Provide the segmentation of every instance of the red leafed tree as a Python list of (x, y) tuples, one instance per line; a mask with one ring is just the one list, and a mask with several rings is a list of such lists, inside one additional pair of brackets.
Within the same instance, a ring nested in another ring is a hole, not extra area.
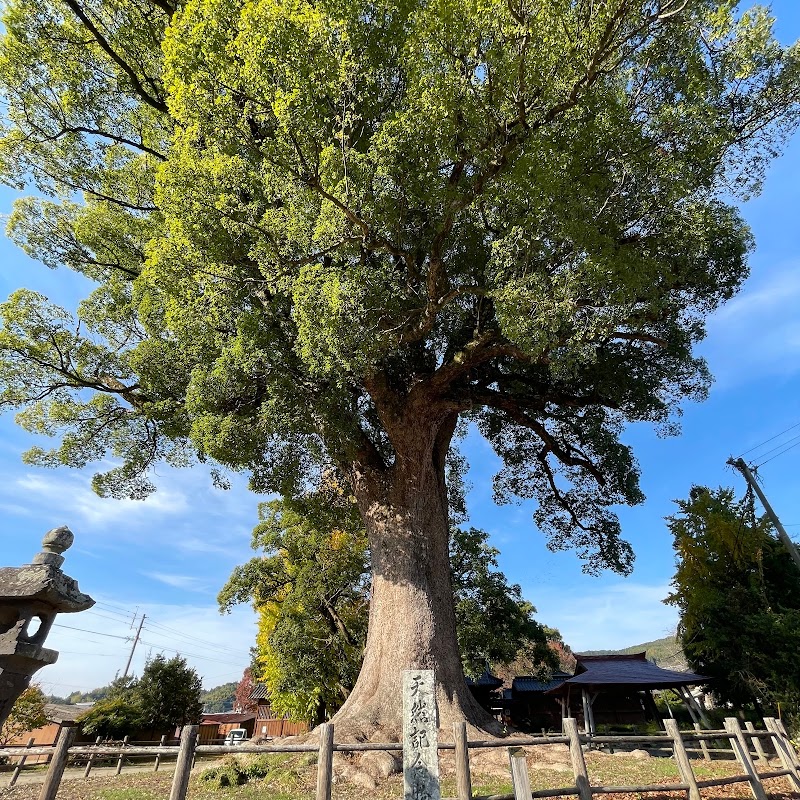
[(257, 702), (250, 699), (252, 692), (256, 685), (253, 680), (250, 668), (246, 668), (240, 681), (236, 689), (234, 699), (234, 711), (239, 712), (245, 712), (255, 711), (257, 706)]

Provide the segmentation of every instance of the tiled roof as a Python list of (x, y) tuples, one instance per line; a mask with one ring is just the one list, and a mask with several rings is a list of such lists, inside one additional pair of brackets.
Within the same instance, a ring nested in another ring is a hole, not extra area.
[(91, 706), (84, 705), (62, 704), (51, 704), (47, 703), (44, 708), (44, 712), (47, 719), (51, 722), (59, 723), (68, 722), (73, 722), (82, 714), (88, 711)]
[(268, 691), (266, 685), (261, 683), (255, 685), (250, 694), (248, 699), (253, 700), (268, 699), (269, 697)]
[(513, 679), (512, 684), (512, 692), (544, 692), (559, 686), (570, 677), (569, 673), (555, 671), (550, 681), (543, 681), (537, 678), (530, 676), (520, 676)]
[(645, 652), (635, 654), (592, 656), (574, 655), (577, 661), (576, 674), (561, 684), (562, 688), (573, 685), (584, 687), (595, 686), (634, 685), (640, 688), (670, 688), (708, 682), (709, 678), (695, 673), (663, 669), (646, 659)]
[(468, 686), (475, 686), (497, 688), (503, 684), (503, 681), (490, 673), (488, 669), (483, 672), (479, 678), (475, 679), (468, 677), (464, 678)]

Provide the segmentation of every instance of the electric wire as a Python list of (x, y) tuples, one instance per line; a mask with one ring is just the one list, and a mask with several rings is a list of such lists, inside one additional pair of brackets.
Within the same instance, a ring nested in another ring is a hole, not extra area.
[(773, 456), (759, 463), (755, 468), (757, 469), (769, 462), (782, 455), (788, 452), (796, 447), (800, 446), (800, 440), (794, 444), (777, 453)]
[(98, 653), (85, 651), (77, 651), (59, 650), (59, 654), (68, 654), (83, 655), (95, 657), (106, 657), (119, 658), (119, 654)]
[[(220, 645), (186, 633), (154, 621), (149, 617), (142, 628), (157, 636), (165, 636), (167, 635), (179, 637), (190, 642), (215, 650), (223, 654), (227, 654), (229, 649)], [(128, 622), (134, 617), (129, 611), (125, 617), (125, 621)], [(91, 610), (86, 613), (91, 613), (101, 617), (105, 616), (99, 612)], [(112, 617), (103, 617), (114, 621), (118, 621)], [(104, 606), (109, 604), (102, 603)], [(159, 630), (153, 630), (158, 627)], [(166, 632), (162, 634), (161, 630)], [(98, 605), (102, 604), (98, 601)]]
[(127, 618), (131, 618), (135, 615), (131, 611), (123, 607), (106, 601), (101, 601), (96, 601), (96, 605), (102, 606), (109, 610), (113, 613), (116, 613), (126, 617)]
[[(228, 653), (229, 649), (223, 646), (172, 629), (154, 622), (151, 628), (149, 620), (142, 628), (157, 636), (165, 637), (168, 635), (174, 637), (179, 637), (191, 643), (202, 645), (211, 649), (216, 650), (224, 654)], [(156, 627), (165, 631), (163, 634), (160, 630), (154, 630)]]
[(89, 610), (83, 613), (92, 615), (116, 622), (121, 624), (123, 622), (128, 622), (128, 620), (122, 620), (93, 610)]
[(221, 655), (228, 655), (230, 651), (229, 648), (215, 644), (189, 636), (183, 637), (173, 633), (167, 633), (152, 629), (145, 625), (142, 629), (155, 636), (168, 639), (172, 642), (176, 641), (180, 644), (185, 643), (193, 647), (201, 646)]
[(54, 627), (64, 628), (102, 636), (130, 641), (132, 637), (105, 633), (79, 628), (58, 623), (53, 623)]
[(140, 639), (140, 643), (160, 650), (164, 650), (176, 653), (176, 654), (193, 658), (198, 658), (202, 660), (213, 661), (218, 663), (229, 664), (233, 667), (236, 666), (229, 661), (221, 659), (214, 658), (193, 653), (184, 650), (167, 647), (157, 643), (150, 642)]
[(760, 454), (757, 458), (760, 460), (774, 452), (783, 448), (790, 444), (792, 442), (796, 442), (800, 441), (800, 435), (796, 435), (784, 441), (780, 444)]
[(768, 443), (790, 431), (800, 426), (800, 421), (782, 431), (743, 452), (737, 457), (740, 458), (747, 454), (756, 450)]

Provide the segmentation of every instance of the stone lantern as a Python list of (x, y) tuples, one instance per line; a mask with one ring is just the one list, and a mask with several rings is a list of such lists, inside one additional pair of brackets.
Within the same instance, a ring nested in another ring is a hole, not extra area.
[(33, 674), (43, 667), (56, 662), (59, 653), (43, 646), (57, 614), (83, 611), (94, 605), (94, 600), (79, 591), (77, 582), (60, 571), (65, 558), (61, 554), (73, 544), (74, 536), (67, 527), (59, 527), (48, 532), (44, 537), (42, 551), (34, 557), (32, 563), (16, 568), (0, 568), (0, 725), (7, 718), (16, 700), (29, 685)]

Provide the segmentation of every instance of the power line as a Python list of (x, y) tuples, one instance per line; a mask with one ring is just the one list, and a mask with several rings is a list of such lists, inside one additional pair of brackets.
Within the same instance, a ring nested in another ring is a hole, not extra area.
[(122, 636), (89, 630), (61, 624), (59, 623), (54, 623), (53, 626), (56, 627), (64, 628), (102, 636), (130, 641), (131, 637)]
[(794, 444), (777, 453), (773, 456), (763, 461), (756, 466), (756, 468), (760, 467), (800, 445), (800, 440)]
[(745, 455), (758, 449), (764, 445), (783, 435), (789, 431), (794, 429), (800, 426), (800, 421), (777, 434), (763, 441), (759, 444), (745, 451), (738, 456), (738, 459)]
[[(111, 621), (120, 623), (124, 621), (120, 619), (115, 617), (113, 617), (93, 610), (89, 610), (84, 613), (100, 617)], [(127, 618), (124, 622), (128, 622)]]
[(59, 654), (69, 654), (86, 655), (94, 657), (107, 657), (118, 658), (120, 654), (99, 653), (84, 651), (77, 651), (59, 650)]
[[(212, 661), (225, 664), (230, 664), (230, 661), (227, 661), (193, 653), (180, 649), (170, 648), (157, 643), (150, 642), (143, 640), (139, 640), (144, 644), (157, 649), (170, 651), (183, 656), (187, 656), (193, 658), (198, 658), (202, 660)], [(236, 666), (231, 664), (233, 669)]]
[[(164, 636), (168, 635), (181, 638), (193, 643), (199, 644), (212, 649), (217, 650), (224, 654), (228, 653), (229, 649), (220, 645), (175, 630), (152, 621), (144, 628), (157, 636)], [(164, 630), (167, 633), (163, 633), (159, 630), (154, 630), (150, 625)]]
[(95, 604), (113, 613), (128, 617), (133, 616), (133, 612), (125, 607), (102, 600), (96, 600)]
[(191, 647), (196, 647), (201, 646), (213, 655), (218, 656), (226, 656), (230, 654), (230, 649), (216, 647), (208, 645), (203, 642), (192, 641), (188, 640), (184, 641), (179, 640), (174, 637), (168, 637), (167, 635), (145, 628), (148, 633), (153, 633), (157, 636), (167, 638), (170, 644), (179, 644)]

